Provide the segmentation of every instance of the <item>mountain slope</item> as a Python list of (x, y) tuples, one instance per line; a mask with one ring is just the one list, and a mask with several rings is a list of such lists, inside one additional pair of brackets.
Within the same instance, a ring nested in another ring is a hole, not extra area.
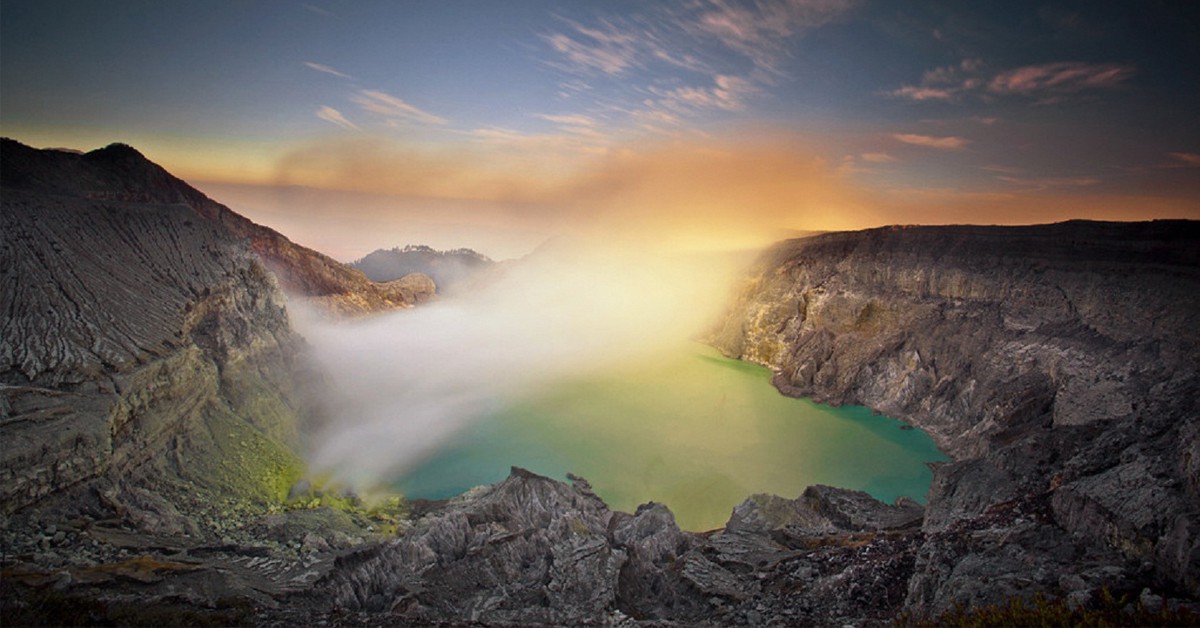
[(433, 283), (420, 276), (383, 283), (372, 282), (362, 273), (320, 253), (294, 243), (274, 230), (257, 224), (214, 201), (148, 160), (132, 147), (116, 144), (83, 154), (51, 150), (36, 150), (9, 139), (2, 139), (0, 149), (3, 156), (0, 181), (5, 189), (53, 195), (66, 195), (99, 201), (186, 206), (198, 215), (221, 227), (234, 238), (246, 239), (252, 249), (278, 277), (285, 291), (338, 315), (354, 315), (413, 305), (433, 296)]

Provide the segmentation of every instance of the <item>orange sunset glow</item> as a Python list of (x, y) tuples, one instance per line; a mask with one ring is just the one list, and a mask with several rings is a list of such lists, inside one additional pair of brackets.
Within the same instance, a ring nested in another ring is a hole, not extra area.
[[(615, 235), (656, 231), (682, 248), (754, 248), (797, 231), (856, 229), (889, 224), (1029, 224), (1080, 218), (1123, 220), (1200, 217), (1200, 135), (1196, 119), (1196, 52), (1186, 36), (1189, 20), (1166, 9), (1140, 15), (1135, 27), (1114, 31), (1125, 17), (1117, 5), (1078, 11), (907, 7), (885, 3), (833, 0), (687, 5), (519, 3), (505, 9), (480, 2), (463, 11), (433, 3), (288, 4), (204, 9), (129, 5), (56, 11), (40, 3), (5, 3), (1, 134), (38, 146), (86, 149), (123, 141), (240, 212), (343, 260), (404, 241), (476, 248), (501, 258), (520, 256), (554, 235), (605, 232)], [(62, 17), (53, 31), (43, 27), (51, 12)], [(154, 32), (172, 31), (172, 42), (160, 45)]]

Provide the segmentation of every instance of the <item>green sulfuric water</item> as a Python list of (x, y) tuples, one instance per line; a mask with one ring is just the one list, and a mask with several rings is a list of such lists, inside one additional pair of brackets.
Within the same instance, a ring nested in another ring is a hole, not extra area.
[(926, 433), (861, 407), (831, 407), (782, 396), (769, 382), (770, 372), (760, 366), (728, 359), (709, 347), (689, 343), (651, 365), (605, 371), (558, 384), (497, 409), (397, 479), (395, 485), (406, 497), (436, 499), (454, 496), (470, 488), (503, 480), (512, 465), (560, 479), (570, 472), (588, 479), (596, 493), (615, 509), (631, 512), (640, 504), (654, 500), (670, 506), (682, 528), (699, 531), (723, 526), (735, 506), (755, 492), (796, 498), (808, 485), (819, 484), (862, 490), (887, 503), (905, 495), (923, 503), (933, 476), (926, 462), (947, 460)]

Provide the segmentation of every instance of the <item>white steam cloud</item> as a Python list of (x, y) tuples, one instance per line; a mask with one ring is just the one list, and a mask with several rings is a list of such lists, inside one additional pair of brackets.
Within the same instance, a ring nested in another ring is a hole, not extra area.
[(333, 421), (312, 438), (311, 461), (316, 470), (362, 491), (390, 481), (458, 433), (506, 403), (539, 387), (598, 368), (652, 359), (667, 348), (690, 339), (710, 324), (728, 295), (728, 281), (738, 265), (730, 255), (657, 254), (638, 248), (568, 246), (560, 242), (519, 261), (506, 263), (475, 286), (445, 300), (352, 323), (325, 323), (314, 317), (299, 316), (296, 323), (336, 385)]

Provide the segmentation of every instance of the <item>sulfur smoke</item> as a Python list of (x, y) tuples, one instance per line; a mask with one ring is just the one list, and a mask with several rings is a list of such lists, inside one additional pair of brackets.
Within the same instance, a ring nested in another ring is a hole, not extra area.
[(310, 316), (297, 315), (297, 325), (334, 383), (331, 421), (312, 437), (313, 468), (361, 491), (384, 485), (419, 462), (462, 430), (469, 430), (491, 412), (557, 381), (610, 367), (648, 361), (704, 331), (728, 296), (728, 284), (744, 257), (727, 254), (667, 253), (636, 246), (557, 241), (522, 259), (504, 263), (453, 296), (412, 309), (385, 314), (361, 321), (333, 323)]

